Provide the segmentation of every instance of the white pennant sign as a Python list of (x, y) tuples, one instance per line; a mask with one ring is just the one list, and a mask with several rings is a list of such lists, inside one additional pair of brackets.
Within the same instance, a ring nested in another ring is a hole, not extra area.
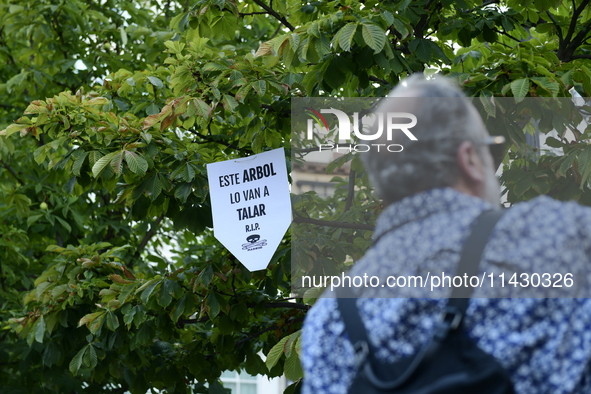
[(208, 164), (207, 169), (215, 237), (246, 267), (251, 271), (265, 269), (269, 263), (291, 222), (291, 205), (285, 160), (284, 149), (280, 148), (244, 158)]

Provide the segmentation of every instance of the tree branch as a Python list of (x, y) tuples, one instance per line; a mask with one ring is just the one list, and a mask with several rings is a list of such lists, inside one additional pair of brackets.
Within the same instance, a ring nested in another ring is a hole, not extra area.
[[(264, 306), (268, 308), (282, 308), (297, 309), (306, 311), (310, 309), (310, 305), (296, 303), (288, 302), (271, 302), (269, 303), (265, 303)], [(251, 305), (254, 306), (256, 305)]]
[(3, 291), (6, 292), (7, 290), (5, 280), (5, 278), (2, 267), (2, 263), (0, 261), (0, 280)]
[(579, 59), (591, 59), (591, 55), (572, 55), (570, 59), (572, 60)]
[[(263, 304), (264, 307), (271, 308), (282, 308), (297, 309), (307, 311), (311, 308), (309, 305), (287, 302), (271, 302)], [(203, 323), (209, 321), (209, 317), (207, 315), (199, 319), (195, 318), (189, 319), (179, 319), (176, 324), (182, 328), (184, 325), (189, 324)], [(247, 304), (247, 307), (252, 308), (258, 304)]]
[(167, 0), (165, 6), (164, 4), (164, 9), (165, 19), (167, 22), (170, 18), (170, 10), (171, 12), (170, 5), (170, 0)]
[(495, 32), (506, 36), (516, 41), (517, 42), (521, 42), (521, 40), (520, 40), (515, 37), (504, 31), (499, 30), (497, 29), (493, 29)]
[(188, 130), (188, 131), (205, 140), (208, 142), (217, 143), (236, 150), (241, 150), (240, 148), (231, 143), (228, 143), (224, 141), (217, 140), (211, 136), (206, 135), (202, 134), (195, 130), (191, 129)]
[(564, 36), (563, 38), (562, 30), (558, 24), (558, 23), (553, 15), (547, 9), (546, 13), (555, 26), (557, 31), (557, 33), (559, 40), (559, 47), (561, 47), (564, 41)]
[(2, 104), (0, 102), (0, 108), (12, 109), (16, 109), (18, 108), (12, 105)]
[(277, 113), (278, 115), (286, 117), (291, 117), (291, 111), (287, 110), (277, 110), (271, 105), (265, 104), (261, 104), (261, 108), (269, 110)]
[(274, 17), (278, 20), (291, 31), (295, 31), (295, 27), (288, 22), (285, 18), (280, 15), (274, 10), (269, 6), (264, 3), (263, 1), (259, 0), (253, 0), (254, 4), (255, 3), (268, 12), (268, 14)]
[(571, 42), (571, 38), (575, 31), (576, 27), (576, 23), (580, 15), (584, 10), (588, 4), (590, 0), (583, 0), (580, 5), (577, 9), (576, 6), (575, 0), (571, 0), (573, 1), (573, 14), (570, 25), (569, 24), (569, 29), (565, 37), (565, 41), (569, 43)]
[(257, 12), (243, 13), (239, 13), (240, 16), (248, 16), (255, 15), (268, 14), (268, 12), (264, 11), (262, 12)]
[(374, 82), (378, 82), (382, 84), (383, 85), (388, 85), (391, 84), (387, 81), (383, 79), (375, 77), (376, 76), (369, 76), (369, 80)]
[(16, 173), (12, 168), (12, 167), (5, 162), (3, 161), (5, 160), (0, 159), (0, 164), (2, 164), (5, 169), (22, 185), (24, 185), (25, 184)]
[(351, 208), (353, 201), (354, 197), (355, 185), (355, 178), (356, 174), (355, 171), (351, 169), (349, 173), (348, 193), (346, 199), (344, 211), (346, 212)]
[[(12, 55), (11, 51), (9, 50), (7, 50), (6, 53), (9, 59), (15, 68), (16, 66), (17, 70), (19, 68), (15, 60)], [(3, 26), (0, 30), (0, 42), (4, 43), (5, 46), (9, 49), (8, 45), (3, 36), (4, 27)]]
[(154, 221), (150, 227), (150, 230), (146, 232), (141, 242), (136, 251), (136, 255), (139, 255), (143, 250), (152, 237), (156, 234), (157, 228), (160, 224), (164, 218), (164, 214), (162, 214)]
[(322, 220), (309, 218), (300, 216), (296, 216), (292, 221), (297, 224), (304, 223), (313, 224), (322, 226), (353, 229), (372, 231), (375, 229), (375, 226), (367, 224), (361, 224), (331, 221)]
[(271, 37), (268, 39), (271, 40), (276, 37), (279, 32), (280, 32), (281, 28), (281, 24), (278, 24), (278, 25), (275, 31)]
[[(257, 332), (251, 335), (236, 342), (236, 346), (256, 338), (265, 333), (279, 328), (278, 326), (274, 325), (267, 328)], [(295, 321), (303, 321), (303, 318), (299, 318), (294, 320)]]
[(204, 316), (203, 318), (199, 319), (194, 318), (192, 319), (180, 319), (177, 321), (177, 325), (181, 328), (185, 327), (183, 326), (189, 324), (203, 323), (209, 321), (209, 316)]
[(265, 333), (276, 329), (279, 328), (275, 325), (272, 325), (272, 326), (257, 332), (249, 336), (238, 341), (236, 341), (235, 345), (237, 346), (256, 338)]
[(591, 30), (591, 22), (588, 22), (571, 41), (569, 44), (569, 49), (573, 48), (572, 49), (569, 53), (574, 53), (577, 48), (586, 40), (587, 36), (587, 35)]

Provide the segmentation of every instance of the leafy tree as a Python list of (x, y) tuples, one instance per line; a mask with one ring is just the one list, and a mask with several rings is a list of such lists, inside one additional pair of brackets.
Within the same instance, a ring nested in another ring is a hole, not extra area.
[[(0, 95), (0, 235), (0, 383), (3, 392), (145, 392), (152, 388), (170, 392), (225, 392), (218, 380), (222, 371), (241, 368), (252, 374), (285, 375), (295, 382), (302, 376), (299, 364), (299, 328), (314, 297), (291, 299), (291, 238), (286, 236), (266, 271), (249, 272), (213, 238), (205, 164), (285, 146), (290, 161), (290, 98), (318, 96), (381, 97), (406, 75), (417, 72), (450, 74), (458, 79), (486, 117), (496, 118), (489, 97), (569, 97), (573, 88), (583, 96), (591, 96), (591, 13), (588, 0), (484, 1), (352, 1), (235, 0), (165, 1), (134, 0), (0, 1)], [(315, 237), (298, 241), (296, 259), (325, 259), (339, 268), (353, 252), (349, 245), (367, 245), (372, 224), (368, 213), (380, 209), (355, 158), (349, 178), (341, 180), (334, 198), (323, 201), (313, 194), (294, 197), (294, 229), (314, 225)], [(511, 143), (504, 180), (510, 203), (547, 193), (589, 204), (591, 167), (587, 132), (575, 134), (576, 140), (554, 139), (547, 143), (563, 150), (561, 157), (532, 150), (524, 138), (526, 127), (514, 121), (506, 131)], [(558, 128), (577, 119), (549, 120)], [(301, 212), (315, 212), (317, 217), (309, 218)], [(506, 112), (519, 115), (517, 105)], [(269, 354), (265, 364), (258, 353)]]

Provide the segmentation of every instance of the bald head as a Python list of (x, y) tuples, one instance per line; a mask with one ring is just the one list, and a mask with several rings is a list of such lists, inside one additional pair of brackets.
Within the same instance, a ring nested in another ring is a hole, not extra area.
[(458, 148), (462, 142), (469, 141), (474, 148), (473, 153), (479, 154), (482, 149), (478, 144), (488, 134), (479, 114), (462, 92), (451, 80), (441, 77), (426, 79), (421, 75), (413, 75), (399, 83), (377, 107), (375, 113), (406, 112), (415, 115), (418, 121), (412, 132), (418, 141), (411, 141), (402, 133), (392, 134), (393, 141), (386, 141), (383, 134), (379, 143), (396, 143), (404, 146), (404, 150), (399, 153), (383, 151), (367, 154), (360, 154), (379, 196), (387, 203), (394, 202), (411, 195), (437, 187), (455, 187), (462, 178), (464, 169), (458, 165)]

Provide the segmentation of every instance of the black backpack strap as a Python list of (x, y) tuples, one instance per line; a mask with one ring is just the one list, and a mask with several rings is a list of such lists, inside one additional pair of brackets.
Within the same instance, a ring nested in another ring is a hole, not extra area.
[(357, 298), (353, 294), (350, 288), (339, 288), (337, 291), (337, 301), (340, 314), (345, 326), (345, 330), (354, 348), (356, 361), (356, 365), (368, 356), (373, 357), (374, 352), (370, 351), (370, 344), (364, 324), (362, 322), (356, 302)]
[[(468, 278), (478, 275), (484, 249), (495, 226), (505, 212), (505, 209), (497, 209), (495, 210), (487, 210), (481, 213), (473, 223), (471, 232), (464, 244), (459, 262), (456, 271), (456, 275), (464, 277), (465, 273)], [(452, 324), (450, 328), (457, 328), (462, 322), (468, 306), (469, 300), (474, 290), (472, 286), (469, 285), (464, 287), (453, 287), (451, 294), (446, 306), (446, 315), (443, 320), (451, 319)]]
[[(462, 276), (465, 272), (468, 276), (477, 275), (483, 251), (495, 225), (504, 213), (504, 209), (483, 211), (475, 220), (470, 233), (464, 244), (456, 274)], [(337, 293), (338, 308), (345, 326), (345, 330), (355, 350), (357, 360), (362, 360), (369, 355), (373, 363), (375, 359), (365, 328), (360, 316), (355, 297), (350, 288), (338, 288)], [(444, 326), (454, 329), (460, 326), (463, 320), (473, 288), (469, 286), (465, 287), (454, 288), (446, 306), (446, 312), (444, 316), (444, 322), (449, 322)]]

